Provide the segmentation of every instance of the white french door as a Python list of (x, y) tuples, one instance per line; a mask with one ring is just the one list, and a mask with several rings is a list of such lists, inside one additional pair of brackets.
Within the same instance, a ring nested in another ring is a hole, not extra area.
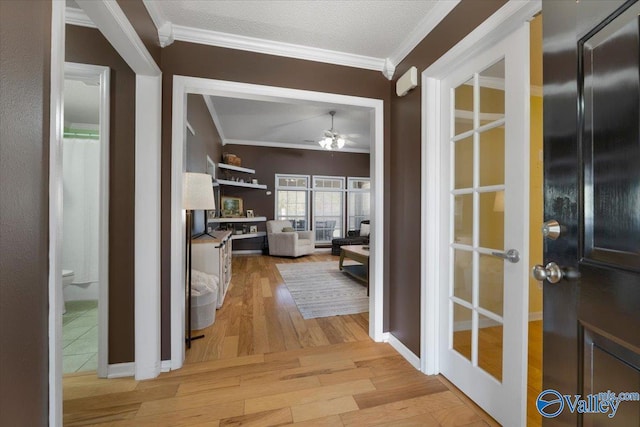
[(445, 175), (441, 180), (440, 201), (443, 207), (441, 216), (440, 257), (441, 272), (440, 279), (439, 364), (440, 372), (503, 425), (525, 425), (526, 405), (528, 293), (528, 220), (529, 74), (529, 28), (527, 23), (500, 42), (475, 54), (440, 82), (441, 121), (441, 165)]

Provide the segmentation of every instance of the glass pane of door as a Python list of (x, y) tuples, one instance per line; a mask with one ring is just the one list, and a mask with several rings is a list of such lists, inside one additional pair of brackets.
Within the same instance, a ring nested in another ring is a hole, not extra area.
[(454, 90), (454, 134), (459, 135), (472, 130), (474, 126), (473, 119), (474, 89), (473, 82), (473, 78), (471, 78)]
[(504, 59), (475, 74), (452, 90), (451, 98), (454, 102), (454, 125), (451, 130), (450, 145), (453, 170), (451, 187), (452, 225), (451, 235), (452, 255), (450, 297), (453, 310), (453, 324), (451, 330), (451, 341), (453, 349), (467, 359), (471, 365), (482, 369), (499, 381), (503, 378), (502, 353), (503, 333), (502, 320), (504, 301), (504, 260), (493, 256), (491, 252), (504, 251), (505, 231), (504, 208), (505, 168), (505, 124)]
[(479, 124), (484, 125), (504, 118), (505, 112), (505, 96), (504, 91), (505, 63), (504, 58), (493, 65), (480, 72), (478, 77), (479, 101), (480, 107)]
[(503, 327), (501, 323), (483, 315), (479, 314), (478, 325), (479, 323), (478, 334), (478, 366), (495, 378), (500, 382), (502, 379)]
[(472, 357), (472, 310), (462, 305), (453, 303), (453, 328), (452, 345), (453, 349), (470, 361)]

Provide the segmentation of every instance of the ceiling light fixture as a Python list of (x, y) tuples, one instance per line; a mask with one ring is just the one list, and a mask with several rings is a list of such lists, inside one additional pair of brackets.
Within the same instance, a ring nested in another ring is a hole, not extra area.
[(334, 130), (334, 119), (335, 111), (330, 111), (329, 113), (331, 116), (331, 130), (324, 130), (324, 138), (323, 138), (317, 142), (321, 145), (320, 146), (328, 150), (337, 149), (342, 149), (346, 143), (345, 139), (340, 136), (339, 133)]

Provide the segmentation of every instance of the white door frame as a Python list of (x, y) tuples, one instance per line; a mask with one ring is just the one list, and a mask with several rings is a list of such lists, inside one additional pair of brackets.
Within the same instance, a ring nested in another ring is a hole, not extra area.
[(110, 122), (110, 67), (65, 62), (65, 80), (90, 81), (99, 81), (99, 139), (100, 144), (99, 155), (99, 223), (98, 258), (99, 262), (98, 309), (98, 355), (97, 376), (103, 378), (107, 377), (108, 363), (108, 328), (109, 252), (109, 178)]
[[(138, 379), (152, 378), (160, 373), (160, 290), (157, 284), (160, 280), (160, 220), (161, 72), (117, 2), (106, 0), (76, 0), (79, 5), (136, 74), (136, 129), (145, 129), (136, 133), (135, 238), (135, 362), (124, 367), (109, 366), (107, 375), (111, 377), (133, 375)], [(49, 426), (62, 426), (62, 270), (61, 266), (62, 240), (62, 165), (64, 61), (65, 57), (65, 1), (52, 1), (51, 34), (50, 134), (49, 161), (49, 264), (48, 283), (49, 305)], [(148, 209), (154, 205), (158, 209)]]
[(421, 265), (421, 325), (421, 370), (427, 374), (436, 374), (440, 372), (439, 356), (440, 349), (439, 345), (440, 315), (439, 304), (440, 298), (439, 279), (441, 275), (439, 260), (439, 238), (434, 238), (440, 234), (441, 214), (440, 209), (432, 209), (440, 205), (441, 174), (445, 172), (439, 162), (441, 153), (440, 82), (450, 70), (454, 69), (472, 54), (496, 43), (537, 14), (541, 9), (540, 0), (528, 2), (512, 1), (507, 3), (471, 33), (422, 73), (422, 158), (421, 179), (423, 183), (421, 202), (422, 215), (421, 230), (421, 248), (425, 258)]
[(172, 134), (171, 222), (171, 369), (182, 368), (185, 354), (184, 343), (185, 338), (184, 261), (184, 253), (185, 217), (182, 204), (183, 145), (186, 140), (186, 116), (187, 94), (193, 93), (198, 94), (262, 100), (284, 99), (295, 102), (322, 102), (370, 108), (373, 140), (370, 157), (371, 180), (373, 189), (371, 202), (373, 206), (371, 218), (373, 229), (371, 235), (371, 256), (373, 260), (370, 275), (371, 282), (369, 335), (376, 341), (383, 341), (383, 211), (384, 149), (383, 116), (384, 104), (382, 100), (320, 92), (182, 76), (175, 75), (173, 81)]

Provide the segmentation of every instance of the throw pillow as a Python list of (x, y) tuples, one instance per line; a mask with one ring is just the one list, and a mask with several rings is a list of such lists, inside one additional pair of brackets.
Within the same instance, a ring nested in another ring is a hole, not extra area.
[(360, 235), (361, 236), (369, 236), (370, 232), (370, 224), (361, 224)]
[(294, 228), (290, 227), (283, 227), (282, 230), (282, 232), (293, 232), (295, 231)]

